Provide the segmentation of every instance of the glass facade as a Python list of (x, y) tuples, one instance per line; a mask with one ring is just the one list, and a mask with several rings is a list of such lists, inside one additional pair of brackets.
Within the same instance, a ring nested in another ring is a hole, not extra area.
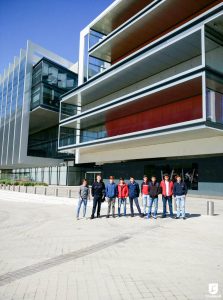
[(60, 96), (76, 86), (77, 86), (77, 74), (74, 73), (44, 58), (33, 68), (32, 82), (31, 105), (31, 110), (35, 109), (36, 107), (41, 106), (54, 110), (59, 111), (59, 102)]
[(61, 102), (60, 121), (61, 120), (63, 120), (72, 116), (76, 115), (78, 111), (79, 107), (76, 105), (65, 103)]
[(60, 146), (65, 146), (69, 145), (77, 143), (76, 142), (76, 130), (74, 128), (64, 127), (60, 127), (60, 129), (59, 146), (62, 147)]
[(85, 168), (67, 166), (66, 164), (62, 166), (56, 166), (37, 168), (24, 168), (8, 170), (4, 170), (0, 171), (0, 179), (20, 180), (27, 181), (40, 182), (44, 182), (50, 185), (68, 185), (72, 186), (80, 184), (81, 178), (84, 178), (86, 170)]
[(91, 56), (89, 56), (88, 74), (88, 79), (89, 79), (94, 76), (102, 72), (107, 69), (107, 68), (111, 66), (111, 64), (105, 61), (95, 58)]
[(103, 40), (103, 39), (107, 36), (101, 33), (91, 29), (89, 35), (89, 49), (91, 48), (99, 42)]
[(21, 123), (23, 108), (24, 93), (25, 83), (25, 76), (27, 65), (26, 52), (25, 50), (21, 50), (19, 58), (15, 57), (13, 64), (11, 64), (4, 74), (3, 80), (1, 82), (0, 113), (0, 140), (2, 141), (0, 145), (0, 165), (12, 164), (14, 159), (18, 160), (20, 151), (21, 135)]
[(55, 158), (59, 158), (72, 157), (72, 155), (57, 152), (58, 144), (58, 126), (54, 126), (45, 130), (35, 133), (29, 136), (28, 147), (28, 156), (44, 157)]

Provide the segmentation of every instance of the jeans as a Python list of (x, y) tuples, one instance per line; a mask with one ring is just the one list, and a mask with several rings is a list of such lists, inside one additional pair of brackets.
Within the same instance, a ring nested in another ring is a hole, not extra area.
[(157, 215), (158, 207), (158, 197), (150, 197), (149, 200), (149, 204), (148, 217), (149, 217), (151, 216), (153, 203), (154, 203), (154, 214), (152, 215), (156, 216)]
[(101, 197), (95, 197), (93, 198), (93, 202), (92, 217), (93, 217), (95, 213), (97, 207), (97, 216), (100, 216), (101, 202), (102, 198), (101, 200)]
[(110, 215), (111, 205), (112, 207), (112, 214), (114, 217), (115, 213), (115, 198), (108, 198), (108, 208), (107, 213), (108, 217)]
[(138, 201), (138, 197), (132, 198), (129, 197), (130, 205), (131, 215), (134, 216), (133, 201), (134, 201), (138, 211), (141, 216), (141, 211)]
[(166, 216), (166, 208), (167, 202), (168, 202), (170, 214), (170, 216), (173, 216), (172, 200), (172, 196), (162, 196), (163, 206), (163, 216)]
[(150, 197), (148, 196), (150, 195), (143, 195), (142, 200), (143, 200), (143, 204), (144, 214), (146, 214), (146, 212)]
[(118, 216), (122, 215), (121, 214), (121, 205), (125, 206), (124, 207), (124, 216), (126, 216), (126, 198), (118, 198)]
[(80, 198), (78, 203), (77, 212), (77, 219), (79, 216), (80, 210), (83, 203), (83, 216), (84, 218), (86, 214), (87, 200), (87, 199)]
[(183, 196), (176, 196), (177, 212), (177, 217), (180, 217), (180, 213), (184, 219), (185, 215), (185, 195), (181, 195)]

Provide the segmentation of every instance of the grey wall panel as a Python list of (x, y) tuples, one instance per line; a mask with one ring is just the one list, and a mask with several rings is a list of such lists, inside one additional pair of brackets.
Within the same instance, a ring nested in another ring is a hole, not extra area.
[(18, 81), (19, 65), (19, 61), (17, 58), (15, 61), (15, 65), (13, 83), (13, 88), (11, 102), (10, 118), (9, 127), (8, 141), (7, 158), (7, 165), (12, 165), (12, 155), (14, 138), (15, 122), (16, 103), (17, 98), (18, 86)]

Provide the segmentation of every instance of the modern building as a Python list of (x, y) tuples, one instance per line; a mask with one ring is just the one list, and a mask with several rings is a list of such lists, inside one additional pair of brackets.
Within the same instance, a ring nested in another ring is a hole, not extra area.
[(76, 177), (74, 163), (74, 156), (69, 154), (61, 154), (57, 152), (59, 116), (59, 103), (61, 95), (76, 87), (78, 78), (77, 71), (77, 65), (29, 41), (28, 40), (26, 49), (20, 51), (20, 56), (15, 58), (0, 78), (0, 176), (2, 178), (9, 177), (7, 178), (22, 179), (27, 178), (36, 181), (43, 181), (52, 184), (60, 184), (65, 185), (69, 183), (75, 183)]
[(137, 180), (141, 180), (144, 173), (150, 175), (156, 173), (159, 179), (165, 171), (173, 177), (176, 172), (180, 172), (188, 183), (190, 193), (199, 194), (223, 195), (223, 174), (222, 170), (223, 160), (223, 2), (218, 0), (186, 0), (116, 0), (80, 33), (80, 41), (78, 86), (65, 93), (60, 102), (59, 152), (75, 156), (76, 165), (94, 164), (96, 169), (101, 171), (106, 179), (110, 174), (127, 178), (130, 174), (134, 174)]

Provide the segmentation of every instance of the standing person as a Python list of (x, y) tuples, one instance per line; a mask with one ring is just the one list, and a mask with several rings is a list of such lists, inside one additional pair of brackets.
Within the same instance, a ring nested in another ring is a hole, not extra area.
[(175, 218), (175, 219), (179, 219), (180, 218), (180, 214), (182, 214), (182, 218), (185, 220), (186, 219), (185, 214), (185, 200), (187, 192), (187, 187), (186, 183), (182, 181), (182, 179), (180, 175), (177, 175), (176, 179), (178, 180), (174, 183), (173, 194), (174, 192), (174, 197), (176, 197), (177, 211), (177, 215)]
[(142, 184), (141, 185), (141, 191), (143, 203), (144, 212), (144, 216), (146, 215), (146, 211), (149, 201), (149, 184), (148, 177), (145, 175), (144, 175)]
[(152, 213), (152, 208), (154, 202), (154, 209), (153, 218), (155, 219), (157, 218), (158, 204), (158, 196), (160, 193), (160, 186), (156, 179), (156, 176), (152, 176), (151, 179), (151, 181), (149, 183), (149, 197), (150, 195), (149, 202), (149, 207), (148, 214), (147, 218), (150, 218)]
[(125, 178), (120, 178), (119, 183), (117, 187), (118, 201), (118, 215), (120, 218), (121, 214), (121, 205), (125, 206), (124, 207), (124, 216), (126, 216), (126, 199), (128, 196), (128, 186), (125, 184), (124, 179)]
[(83, 204), (83, 218), (84, 218), (86, 214), (87, 202), (88, 198), (89, 200), (90, 194), (87, 180), (85, 179), (82, 180), (82, 185), (80, 186), (79, 193), (79, 200), (77, 210), (77, 220), (79, 219), (79, 215), (82, 204)]
[(141, 210), (138, 202), (139, 192), (140, 194), (139, 184), (136, 182), (135, 181), (133, 175), (131, 178), (130, 176), (130, 181), (128, 185), (129, 191), (129, 199), (130, 203), (131, 217), (134, 217), (133, 201), (134, 201), (138, 211), (141, 217), (145, 216), (141, 213)]
[(170, 214), (170, 217), (173, 217), (172, 199), (173, 191), (173, 183), (170, 179), (168, 174), (165, 174), (164, 177), (165, 178), (161, 181), (160, 186), (162, 190), (162, 195), (163, 207), (163, 211), (162, 218), (166, 218), (166, 206), (167, 202), (168, 202)]
[(114, 181), (114, 176), (110, 176), (109, 178), (109, 182), (106, 186), (106, 196), (108, 200), (108, 207), (107, 216), (105, 217), (109, 218), (110, 214), (111, 207), (112, 205), (112, 213), (113, 219), (115, 216), (115, 200), (117, 196), (117, 186)]
[(91, 219), (94, 219), (95, 215), (96, 207), (97, 209), (97, 218), (100, 218), (100, 216), (101, 202), (103, 202), (105, 198), (105, 185), (100, 174), (98, 174), (96, 178), (96, 180), (92, 185), (92, 189), (93, 203), (93, 207), (92, 212)]

